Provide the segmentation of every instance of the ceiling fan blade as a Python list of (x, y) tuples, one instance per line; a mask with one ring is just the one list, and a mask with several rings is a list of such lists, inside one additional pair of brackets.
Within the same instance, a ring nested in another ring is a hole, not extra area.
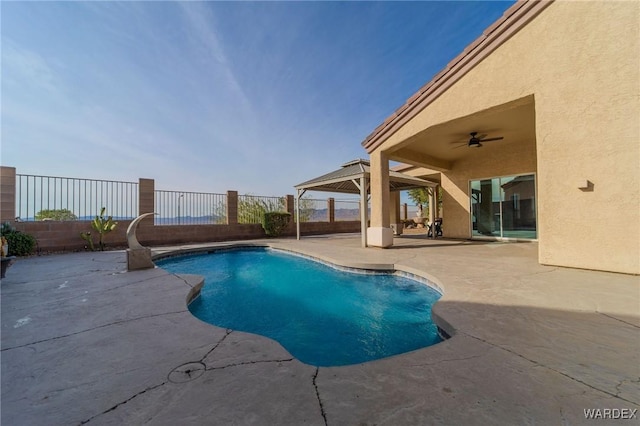
[(495, 138), (480, 139), (480, 142), (484, 142), (495, 141), (502, 140), (505, 138), (503, 137), (493, 137)]

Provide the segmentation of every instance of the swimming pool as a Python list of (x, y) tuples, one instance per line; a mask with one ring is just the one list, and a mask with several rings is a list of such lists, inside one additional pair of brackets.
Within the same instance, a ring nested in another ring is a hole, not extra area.
[(197, 318), (220, 327), (263, 335), (277, 341), (301, 362), (316, 366), (336, 366), (354, 364), (382, 358), (429, 346), (441, 341), (435, 325), (431, 320), (431, 307), (442, 295), (422, 282), (389, 273), (358, 273), (337, 269), (325, 264), (275, 250), (260, 248), (247, 248), (169, 258), (157, 261), (157, 265), (170, 272), (199, 274), (205, 276), (205, 283), (199, 296), (189, 304), (189, 309)]

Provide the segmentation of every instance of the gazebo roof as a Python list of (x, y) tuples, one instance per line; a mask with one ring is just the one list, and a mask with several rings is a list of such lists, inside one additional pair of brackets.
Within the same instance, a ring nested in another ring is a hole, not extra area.
[[(299, 184), (294, 186), (298, 190), (309, 190), (342, 193), (359, 194), (360, 190), (354, 181), (356, 181), (363, 177), (370, 179), (370, 162), (363, 159), (358, 159), (349, 162), (342, 165), (341, 168), (321, 176)], [(390, 191), (399, 191), (413, 189), (423, 187), (435, 187), (437, 184), (433, 182), (390, 170), (389, 175)]]

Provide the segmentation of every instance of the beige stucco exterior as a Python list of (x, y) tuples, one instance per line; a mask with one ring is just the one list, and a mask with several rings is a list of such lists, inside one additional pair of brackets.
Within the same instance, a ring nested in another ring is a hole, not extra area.
[[(639, 274), (640, 264), (640, 2), (572, 2), (558, 1), (551, 4), (400, 128), (369, 148), (372, 160), (386, 156), (390, 159), (441, 170), (446, 235), (457, 238), (471, 237), (469, 190), (469, 180), (517, 174), (535, 174), (537, 191), (539, 262), (545, 264)], [(505, 136), (504, 141), (487, 144), (479, 149), (464, 147), (447, 152), (442, 140), (475, 130)], [(372, 185), (372, 227), (388, 226), (388, 214), (374, 211), (381, 203), (375, 199), (384, 196), (382, 189)], [(586, 180), (593, 184), (583, 189)]]

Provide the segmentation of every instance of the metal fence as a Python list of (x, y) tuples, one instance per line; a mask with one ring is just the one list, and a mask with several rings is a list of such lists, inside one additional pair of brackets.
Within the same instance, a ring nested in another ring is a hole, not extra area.
[(360, 200), (335, 200), (335, 206), (334, 204), (335, 214), (335, 221), (359, 221), (361, 217), (360, 216)]
[(138, 183), (128, 182), (87, 179), (20, 174), (16, 174), (16, 211), (17, 219), (23, 221), (46, 220), (92, 220), (104, 206), (106, 215), (110, 215), (118, 219), (131, 219), (137, 216), (138, 210)]
[(262, 223), (262, 219), (265, 212), (280, 211), (286, 211), (285, 197), (254, 196), (252, 195), (238, 195), (238, 223), (245, 224), (257, 224)]
[(299, 206), (300, 222), (321, 222), (328, 221), (328, 212), (327, 214), (328, 204), (326, 199), (299, 198)]
[[(325, 222), (329, 221), (328, 214), (328, 199), (323, 199), (302, 198), (299, 200), (300, 206), (300, 222)], [(360, 200), (334, 200), (334, 221), (360, 221)]]
[(227, 198), (227, 194), (222, 194), (195, 192), (155, 190), (154, 199), (154, 210), (157, 214), (153, 222), (157, 225), (192, 225), (215, 224), (227, 224), (227, 219), (226, 214)]

